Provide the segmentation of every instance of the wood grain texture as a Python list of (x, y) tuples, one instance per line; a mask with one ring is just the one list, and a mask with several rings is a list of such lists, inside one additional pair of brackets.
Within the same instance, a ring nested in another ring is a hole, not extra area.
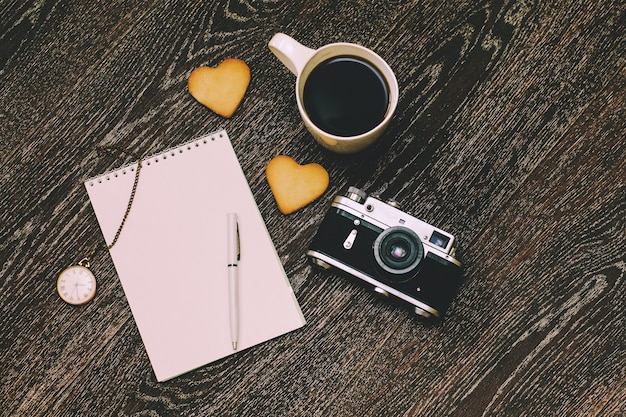
[[(531, 415), (626, 416), (626, 248), (626, 142), (626, 12), (623, 2), (447, 1), (226, 1), (99, 2), (40, 1), (0, 3), (0, 189), (0, 416), (202, 416), (206, 415), (305, 416), (522, 416)], [(111, 260), (102, 249), (93, 262), (99, 290), (92, 303), (75, 309), (63, 303), (55, 293), (56, 274), (103, 241), (81, 180), (121, 164), (96, 155), (95, 146), (114, 142), (142, 154), (157, 152), (219, 128), (226, 128), (308, 323), (303, 329), (164, 383), (157, 383)], [(464, 282), (443, 324), (423, 326), (406, 311), (390, 305), (335, 274), (318, 272), (306, 263), (305, 252), (333, 196), (350, 184), (401, 202), (403, 209), (458, 236), (465, 269)], [(267, 42), (279, 30), (314, 48), (336, 41), (355, 42), (374, 49), (390, 63), (400, 83), (400, 102), (392, 125), (378, 143), (357, 155), (334, 155), (315, 144), (302, 125), (295, 104), (293, 75), (268, 51)], [(198, 104), (186, 91), (187, 76), (198, 65), (214, 66), (229, 56), (245, 60), (253, 76), (243, 103), (231, 119), (223, 119)], [(330, 188), (318, 201), (287, 217), (279, 213), (264, 176), (265, 165), (276, 154), (287, 154), (302, 164), (315, 161), (329, 170)]]

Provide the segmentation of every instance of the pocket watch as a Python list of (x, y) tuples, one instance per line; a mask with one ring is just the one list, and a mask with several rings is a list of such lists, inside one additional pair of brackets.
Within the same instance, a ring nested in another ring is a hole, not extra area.
[[(94, 275), (89, 268), (90, 266), (90, 261), (98, 249), (98, 245), (95, 245), (88, 256), (76, 264), (67, 268), (60, 273), (57, 280), (57, 291), (60, 297), (66, 302), (73, 305), (80, 305), (85, 304), (95, 297), (96, 289), (96, 280)], [(117, 159), (118, 157), (113, 153), (127, 154), (133, 156), (137, 161), (137, 166), (133, 186), (125, 213), (111, 244), (105, 245), (109, 250), (113, 248), (119, 238), (125, 223), (129, 215), (138, 184), (140, 172), (142, 167), (142, 158), (135, 154), (123, 148), (113, 145), (97, 147), (98, 154), (107, 154)]]
[(76, 265), (70, 266), (61, 272), (57, 280), (57, 290), (60, 297), (66, 302), (73, 305), (81, 305), (87, 303), (95, 296), (96, 290), (96, 282), (95, 277), (89, 268), (89, 259), (85, 258)]

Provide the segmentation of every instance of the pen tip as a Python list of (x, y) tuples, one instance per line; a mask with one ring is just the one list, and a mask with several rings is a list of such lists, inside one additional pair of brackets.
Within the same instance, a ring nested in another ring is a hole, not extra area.
[(232, 342), (233, 350), (237, 350), (237, 342)]

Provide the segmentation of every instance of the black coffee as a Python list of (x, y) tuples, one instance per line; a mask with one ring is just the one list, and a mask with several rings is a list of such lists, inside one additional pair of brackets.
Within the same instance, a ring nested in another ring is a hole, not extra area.
[(382, 122), (387, 111), (389, 99), (389, 93), (387, 84), (383, 76), (372, 64), (365, 60), (354, 56), (342, 56), (332, 58), (319, 64), (310, 74), (305, 83), (303, 97), (303, 103), (306, 113), (314, 124), (322, 130), (333, 135), (345, 137), (362, 134), (372, 129)]

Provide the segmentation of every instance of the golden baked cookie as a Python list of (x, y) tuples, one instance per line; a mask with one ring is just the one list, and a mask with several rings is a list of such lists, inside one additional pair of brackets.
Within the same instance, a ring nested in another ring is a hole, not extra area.
[(283, 155), (278, 155), (269, 162), (266, 168), (266, 177), (279, 209), (282, 214), (289, 214), (303, 207), (312, 202), (323, 194), (329, 185), (329, 176), (327, 172), (321, 165), (314, 163), (304, 165), (300, 165), (290, 157)]
[(192, 71), (188, 79), (188, 89), (190, 93), (196, 100), (216, 113), (224, 117), (229, 118), (233, 115), (241, 102), (244, 96), (250, 81), (250, 70), (246, 63), (240, 59), (228, 58), (221, 62), (217, 67), (213, 68), (205, 66), (198, 67)]

